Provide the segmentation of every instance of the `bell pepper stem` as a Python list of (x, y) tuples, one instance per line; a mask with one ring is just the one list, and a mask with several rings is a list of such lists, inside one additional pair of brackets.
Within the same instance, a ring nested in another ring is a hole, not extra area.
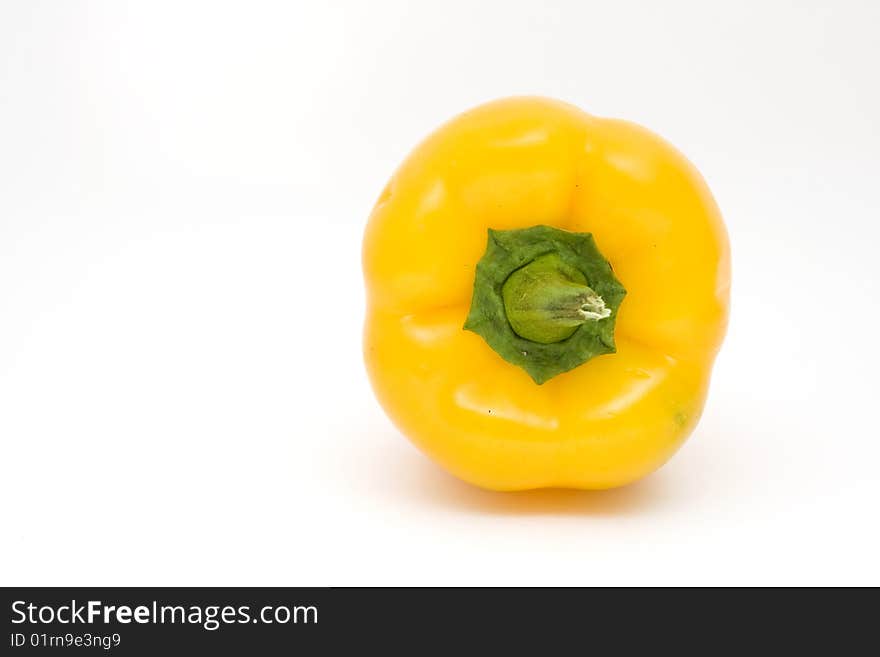
[(526, 228), (505, 230), (488, 229), (486, 250), (476, 267), (472, 302), (463, 329), (479, 334), (501, 358), (522, 369), (539, 385), (560, 374), (571, 370), (598, 356), (615, 353), (614, 331), (616, 315), (626, 292), (614, 275), (610, 264), (600, 252), (591, 234), (572, 232), (545, 225), (537, 225)]
[(536, 342), (547, 344), (559, 342), (571, 336), (580, 325), (609, 317), (611, 313), (603, 298), (588, 285), (581, 272), (567, 265), (553, 252), (536, 259), (512, 273), (501, 288), (506, 316), (515, 333), (521, 337)]

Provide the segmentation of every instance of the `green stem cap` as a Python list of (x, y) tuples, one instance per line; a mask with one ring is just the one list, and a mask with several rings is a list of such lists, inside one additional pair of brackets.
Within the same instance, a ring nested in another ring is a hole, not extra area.
[(548, 226), (535, 226), (525, 229), (502, 231), (490, 230), (486, 252), (477, 265), (472, 304), (464, 328), (477, 333), (504, 359), (523, 368), (538, 385), (597, 356), (615, 352), (614, 331), (617, 310), (625, 295), (625, 290), (614, 275), (610, 265), (597, 248), (591, 234), (570, 232)]

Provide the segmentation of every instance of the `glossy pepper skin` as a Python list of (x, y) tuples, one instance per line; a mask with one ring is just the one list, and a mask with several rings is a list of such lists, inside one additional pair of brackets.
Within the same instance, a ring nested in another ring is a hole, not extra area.
[[(523, 97), (495, 101), (466, 112), (435, 131), (408, 156), (384, 190), (370, 216), (364, 240), (363, 262), (367, 293), (364, 353), (369, 376), (379, 401), (398, 428), (435, 461), (461, 479), (493, 490), (520, 490), (545, 487), (603, 489), (631, 483), (663, 465), (693, 430), (704, 406), (713, 362), (726, 330), (729, 300), (730, 266), (728, 240), (718, 208), (700, 174), (677, 150), (646, 129), (625, 121), (594, 117), (571, 105), (545, 98)], [(507, 230), (542, 225), (591, 234), (626, 291), (615, 322), (616, 353), (602, 355), (538, 385), (525, 371), (501, 358), (479, 335), (463, 329), (474, 287), (475, 267), (486, 249), (488, 229)]]

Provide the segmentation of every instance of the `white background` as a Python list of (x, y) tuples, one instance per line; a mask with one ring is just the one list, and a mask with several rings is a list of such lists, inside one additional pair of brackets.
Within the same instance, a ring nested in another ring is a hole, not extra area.
[[(121, 585), (558, 584), (880, 584), (878, 377), (880, 113), (880, 4), (873, 2), (239, 2), (59, 2), (21, 0), (0, 7), (0, 583)], [(667, 466), (638, 485), (612, 492), (488, 493), (457, 482), (430, 463), (394, 430), (372, 397), (359, 354), (363, 304), (359, 247), (365, 220), (386, 179), (412, 146), (436, 125), (472, 105), (510, 94), (544, 94), (570, 101), (593, 113), (635, 120), (664, 135), (686, 153), (707, 177), (728, 223), (734, 255), (733, 315), (704, 418), (687, 444)]]

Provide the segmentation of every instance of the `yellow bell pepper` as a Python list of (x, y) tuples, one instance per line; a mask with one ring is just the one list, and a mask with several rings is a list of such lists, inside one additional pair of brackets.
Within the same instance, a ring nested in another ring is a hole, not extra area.
[(644, 128), (625, 121), (595, 117), (561, 101), (526, 97), (497, 100), (462, 114), (433, 133), (408, 156), (379, 197), (366, 229), (362, 254), (367, 293), (364, 351), (368, 372), (379, 401), (398, 428), (435, 461), (461, 479), (492, 490), (519, 490), (546, 487), (601, 489), (633, 482), (661, 466), (693, 431), (704, 406), (713, 362), (727, 328), (730, 272), (728, 239), (718, 208), (697, 170), (674, 148)]

